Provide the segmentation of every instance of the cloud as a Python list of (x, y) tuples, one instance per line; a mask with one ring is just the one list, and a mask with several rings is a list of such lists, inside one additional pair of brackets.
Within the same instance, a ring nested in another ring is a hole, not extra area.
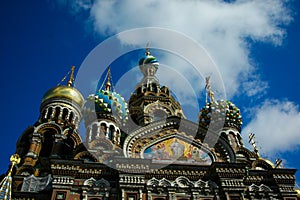
[[(107, 36), (129, 29), (147, 27), (160, 27), (172, 29), (186, 34), (194, 39), (205, 47), (218, 67), (223, 78), (228, 96), (232, 97), (239, 91), (249, 91), (244, 94), (252, 96), (257, 94), (259, 88), (265, 88), (267, 84), (263, 81), (259, 79), (249, 80), (255, 73), (255, 67), (250, 61), (250, 57), (251, 46), (248, 41), (257, 42), (269, 42), (275, 45), (280, 45), (285, 35), (284, 25), (286, 25), (292, 20), (286, 1), (276, 0), (237, 0), (229, 3), (219, 0), (185, 1), (181, 0), (171, 1), (162, 1), (156, 0), (142, 1), (138, 0), (110, 1), (103, 1), (97, 0), (90, 7), (90, 18), (96, 31), (101, 34)], [(254, 85), (258, 87), (250, 92), (248, 87), (243, 87), (241, 84), (245, 86)], [(145, 34), (141, 41), (144, 45), (147, 41), (147, 34)], [(158, 42), (163, 43), (165, 38), (161, 38)], [(77, 2), (77, 6), (81, 4)]]
[(247, 95), (247, 96), (251, 97), (252, 96), (256, 96), (256, 98), (259, 98), (263, 96), (267, 93), (267, 90), (269, 87), (268, 83), (260, 80), (258, 77), (255, 77), (252, 79), (249, 78), (249, 79), (241, 85), (243, 89)]
[(300, 128), (300, 111), (298, 106), (294, 103), (290, 101), (286, 100), (282, 101), (276, 100), (266, 100), (263, 104), (252, 109), (252, 119), (244, 129), (242, 134), (245, 138), (243, 140), (248, 141), (247, 137), (250, 132), (255, 133), (256, 140), (258, 141), (262, 149), (268, 156), (273, 157), (277, 154), (282, 153), (286, 151), (292, 151), (297, 150), (300, 146), (300, 136), (299, 132)]

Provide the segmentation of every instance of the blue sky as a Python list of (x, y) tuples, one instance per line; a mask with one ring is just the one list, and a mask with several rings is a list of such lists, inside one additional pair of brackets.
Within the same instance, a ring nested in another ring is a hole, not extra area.
[[(154, 0), (145, 2), (137, 1), (133, 4), (128, 1), (71, 1), (3, 0), (0, 4), (1, 33), (0, 42), (0, 63), (2, 76), (0, 80), (2, 85), (1, 100), (2, 149), (1, 154), (0, 172), (4, 174), (9, 164), (9, 156), (14, 153), (17, 139), (27, 127), (35, 123), (39, 115), (39, 107), (43, 94), (52, 87), (57, 85), (72, 65), (81, 66), (83, 61), (96, 46), (109, 37), (119, 32), (134, 28), (141, 28), (151, 26), (166, 28), (185, 34), (203, 46), (216, 64), (223, 78), (228, 98), (241, 109), (244, 120), (243, 138), (247, 138), (248, 132), (255, 132), (262, 153), (272, 161), (278, 157), (284, 160), (284, 166), (299, 169), (300, 139), (300, 96), (297, 91), (300, 85), (299, 72), (299, 46), (300, 24), (299, 19), (300, 2), (295, 0), (284, 3), (278, 0), (230, 1), (223, 2), (219, 0), (211, 1), (193, 1), (189, 3), (179, 1), (166, 3)], [(136, 64), (143, 51), (135, 51), (124, 56), (112, 64), (112, 71), (116, 84), (124, 72)], [(179, 73), (188, 64), (158, 50), (152, 50), (162, 65), (171, 66), (181, 65), (181, 68), (176, 68)], [(129, 45), (137, 45), (130, 40), (119, 38), (121, 43)], [(199, 92), (204, 93), (203, 89), (204, 83), (202, 78), (199, 82)], [(140, 38), (141, 45), (147, 43), (148, 37)], [(158, 77), (167, 81), (167, 77), (162, 73)], [(204, 105), (204, 99), (200, 98), (199, 103), (200, 107)], [(128, 65), (120, 70), (117, 65)], [(176, 83), (170, 82), (170, 88), (175, 87)], [(189, 95), (179, 90), (177, 95), (182, 94)], [(298, 171), (298, 183), (300, 178)], [(161, 43), (165, 41), (156, 41)]]

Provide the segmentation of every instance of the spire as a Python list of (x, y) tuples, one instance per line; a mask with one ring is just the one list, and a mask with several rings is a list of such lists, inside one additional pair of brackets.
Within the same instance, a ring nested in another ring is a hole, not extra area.
[(106, 91), (109, 91), (111, 88), (111, 73), (110, 66), (108, 67), (107, 76), (106, 75), (107, 79), (106, 86), (105, 87)]
[[(107, 70), (107, 72), (103, 81), (102, 83), (101, 81), (101, 85), (98, 85), (97, 87), (97, 91), (103, 90), (108, 91), (114, 91), (113, 82), (111, 72), (110, 65)], [(100, 84), (100, 82), (98, 83)]]
[(206, 95), (207, 93), (206, 98), (206, 103), (208, 103), (208, 100), (207, 100), (209, 96), (210, 102), (214, 102), (214, 93), (211, 88), (210, 83), (210, 76), (209, 76), (205, 78), (206, 80), (206, 84), (205, 88), (207, 92)]
[(74, 74), (75, 66), (72, 66), (71, 68), (71, 72), (70, 77), (68, 82), (68, 86), (71, 87), (73, 84), (74, 78)]
[(11, 174), (12, 174), (13, 169), (15, 165), (20, 163), (20, 158), (18, 154), (15, 154), (10, 157), (11, 165), (11, 166), (6, 177), (1, 181), (0, 186), (0, 199), (6, 200), (10, 200), (11, 198), (11, 194), (12, 178)]
[(254, 141), (255, 135), (254, 133), (250, 133), (249, 136), (249, 143), (252, 144), (253, 148), (254, 146), (254, 151), (259, 158), (260, 156), (258, 149), (256, 145), (256, 142)]
[(159, 82), (156, 76), (156, 73), (158, 69), (159, 63), (157, 59), (152, 55), (151, 54), (149, 48), (149, 43), (147, 43), (146, 47), (145, 54), (139, 61), (139, 67), (144, 76), (140, 84), (147, 87), (153, 83), (157, 85), (159, 85)]
[(63, 83), (69, 74), (70, 74), (69, 81), (68, 79), (67, 85), (68, 87), (72, 87), (73, 85), (74, 80), (74, 76), (75, 66), (72, 66), (70, 71), (68, 71), (68, 72), (62, 79), (58, 84), (59, 85), (61, 85), (62, 81)]
[(149, 41), (146, 45), (146, 50), (145, 55), (147, 56), (151, 55), (151, 53), (149, 49)]

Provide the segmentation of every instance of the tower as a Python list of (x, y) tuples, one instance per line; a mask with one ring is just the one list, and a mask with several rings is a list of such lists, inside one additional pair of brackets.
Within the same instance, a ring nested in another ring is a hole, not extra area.
[(122, 153), (122, 145), (126, 134), (121, 128), (126, 124), (128, 117), (128, 111), (127, 104), (123, 97), (119, 94), (114, 91), (114, 87), (112, 84), (112, 78), (110, 70), (110, 67), (108, 67), (107, 73), (101, 86), (97, 89), (96, 93), (88, 96), (84, 105), (83, 111), (84, 119), (86, 130), (86, 137), (85, 144), (87, 148), (96, 158), (99, 162), (108, 164), (109, 160), (113, 158), (113, 157)]
[[(219, 133), (221, 137), (225, 138), (231, 145), (236, 153), (240, 147), (243, 147), (243, 143), (241, 135), (242, 121), (242, 117), (240, 111), (240, 109), (228, 100), (215, 100), (214, 93), (211, 88), (210, 81), (210, 77), (206, 77), (206, 86), (205, 88), (207, 92), (206, 104), (201, 110), (199, 116), (199, 128), (210, 129)], [(209, 101), (207, 100), (209, 97)]]
[[(45, 93), (42, 99), (42, 102), (40, 106), (40, 115), (38, 121), (32, 126), (25, 130), (19, 139), (16, 146), (17, 146), (16, 153), (20, 155), (21, 161), (15, 175), (25, 176), (29, 176), (31, 175), (45, 177), (51, 174), (51, 170), (49, 164), (49, 159), (53, 158), (66, 159), (72, 159), (74, 156), (75, 150), (82, 142), (81, 138), (78, 132), (78, 128), (81, 117), (81, 109), (84, 99), (80, 92), (73, 86), (74, 76), (74, 66), (69, 73), (69, 79), (66, 85), (59, 85), (52, 88)], [(27, 188), (24, 184), (22, 188)], [(31, 190), (29, 185), (27, 189)], [(22, 182), (17, 183), (22, 185)]]
[(144, 76), (142, 80), (138, 83), (134, 92), (131, 96), (129, 100), (129, 109), (131, 118), (137, 125), (142, 126), (146, 125), (154, 121), (166, 118), (170, 116), (176, 116), (180, 117), (185, 118), (183, 111), (179, 103), (175, 99), (172, 95), (170, 89), (166, 86), (160, 86), (159, 81), (156, 76), (157, 71), (159, 66), (159, 62), (150, 52), (148, 46), (146, 49), (145, 56), (139, 60), (139, 67)]

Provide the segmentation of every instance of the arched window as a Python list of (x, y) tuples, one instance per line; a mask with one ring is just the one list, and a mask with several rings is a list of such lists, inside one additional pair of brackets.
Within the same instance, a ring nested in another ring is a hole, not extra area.
[[(74, 118), (74, 114), (75, 113), (71, 112), (69, 118), (69, 122), (71, 122), (71, 124)], [(75, 121), (75, 123), (76, 123), (76, 122)]]
[(93, 124), (92, 127), (92, 133), (91, 140), (94, 140), (97, 134), (98, 128), (97, 124)]
[(54, 141), (53, 134), (54, 136), (53, 130), (51, 131), (52, 130), (48, 130), (43, 133), (42, 132), (43, 137), (42, 148), (39, 155), (42, 157), (49, 157), (51, 155), (53, 144), (53, 139)]
[(66, 108), (64, 108), (63, 111), (62, 118), (63, 120), (67, 120), (68, 113), (68, 109)]
[(111, 124), (109, 128), (109, 132), (108, 135), (109, 133), (108, 137), (111, 141), (114, 137), (115, 127), (112, 125)]
[(107, 134), (107, 127), (106, 123), (101, 123), (100, 128), (100, 132), (102, 135), (103, 133), (105, 137)]
[(49, 119), (52, 117), (53, 109), (54, 108), (50, 107), (49, 106), (46, 118)]
[(55, 118), (57, 119), (59, 117), (61, 110), (61, 108), (60, 107), (56, 107), (55, 110)]
[(224, 139), (228, 140), (228, 137), (226, 133), (225, 132), (221, 132), (221, 135)]

